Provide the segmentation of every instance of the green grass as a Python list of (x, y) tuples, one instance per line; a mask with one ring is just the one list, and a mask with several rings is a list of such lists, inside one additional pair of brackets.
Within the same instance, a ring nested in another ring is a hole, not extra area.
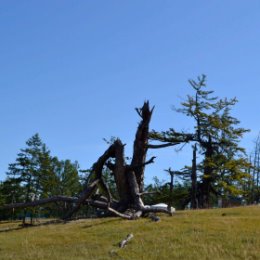
[[(56, 260), (67, 260), (115, 259), (119, 260), (164, 259), (232, 259), (260, 259), (260, 206), (235, 208), (189, 211), (179, 211), (173, 217), (163, 216), (160, 222), (153, 222), (148, 219), (142, 219), (135, 221), (130, 221), (114, 218), (90, 220), (80, 220), (67, 223), (57, 223), (26, 228), (20, 228), (17, 223), (0, 222), (0, 259), (24, 260), (41, 259)], [(130, 233), (133, 233), (134, 237), (125, 248), (119, 250), (118, 243)]]

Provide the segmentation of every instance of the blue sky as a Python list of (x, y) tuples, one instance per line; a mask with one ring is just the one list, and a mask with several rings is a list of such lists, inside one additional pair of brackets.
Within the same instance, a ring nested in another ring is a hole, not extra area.
[[(14, 161), (19, 150), (25, 146), (25, 141), (37, 132), (50, 149), (52, 153), (62, 159), (78, 160), (83, 169), (89, 168), (107, 147), (102, 138), (119, 137), (127, 144), (127, 155), (131, 155), (132, 143), (139, 118), (133, 109), (142, 105), (143, 101), (148, 99), (156, 107), (150, 126), (157, 130), (165, 130), (170, 127), (180, 130), (192, 130), (192, 122), (183, 116), (175, 113), (171, 110), (172, 104), (176, 106), (192, 91), (186, 81), (203, 73), (208, 76), (208, 86), (220, 97), (237, 97), (239, 101), (232, 113), (241, 120), (241, 125), (252, 130), (241, 143), (250, 150), (260, 129), (258, 117), (260, 92), (260, 2), (256, 0), (245, 1), (241, 0), (156, 1), (152, 0), (126, 1), (92, 1), (88, 0), (70, 1), (65, 0), (25, 1), (0, 0), (0, 119), (1, 123), (0, 140), (2, 150), (0, 162), (0, 180), (4, 179), (8, 164)], [(147, 167), (146, 181), (156, 175), (161, 179), (168, 178), (163, 170), (170, 167), (177, 170), (190, 163), (191, 152), (188, 146), (178, 153), (172, 148), (148, 152), (150, 156), (157, 156), (155, 164)]]

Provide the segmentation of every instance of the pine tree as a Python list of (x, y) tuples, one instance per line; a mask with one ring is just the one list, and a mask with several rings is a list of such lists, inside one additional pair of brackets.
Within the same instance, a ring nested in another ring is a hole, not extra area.
[(58, 181), (57, 192), (57, 194), (61, 195), (72, 196), (72, 197), (77, 195), (80, 191), (81, 187), (79, 173), (79, 167), (78, 162), (76, 162), (72, 163), (70, 160), (60, 161), (56, 158), (53, 162), (53, 164), (55, 160), (56, 168), (55, 173)]
[[(3, 205), (17, 203), (22, 202), (21, 198), (22, 198), (24, 191), (23, 187), (16, 181), (12, 179), (8, 178), (6, 180), (0, 183), (0, 205)], [(21, 211), (21, 210), (12, 208), (12, 211), (1, 211), (0, 209), (0, 219), (14, 219), (18, 216)]]
[[(10, 180), (14, 183), (18, 183), (23, 187), (24, 191), (22, 199), (25, 203), (39, 198), (41, 193), (42, 187), (41, 188), (43, 178), (46, 178), (46, 174), (49, 173), (50, 165), (46, 164), (46, 160), (49, 161), (50, 153), (45, 144), (40, 140), (39, 134), (34, 134), (26, 143), (27, 147), (25, 149), (21, 149), (20, 153), (18, 155), (15, 163), (9, 164), (9, 166), (7, 174)], [(26, 211), (25, 209), (23, 221), (25, 223)]]
[(241, 184), (249, 177), (245, 170), (248, 164), (245, 158), (245, 152), (243, 148), (239, 147), (239, 141), (248, 130), (237, 126), (241, 122), (230, 114), (231, 108), (237, 103), (237, 99), (221, 99), (211, 95), (215, 92), (206, 90), (206, 76), (202, 75), (197, 81), (191, 80), (189, 82), (195, 94), (187, 96), (187, 100), (181, 103), (182, 107), (176, 111), (194, 119), (194, 133), (181, 133), (177, 132), (172, 128), (165, 132), (158, 133), (154, 131), (150, 135), (150, 139), (176, 144), (193, 141), (198, 144), (199, 152), (203, 157), (203, 161), (197, 167), (202, 171), (201, 182), (198, 186), (199, 202), (200, 207), (209, 207), (211, 203), (211, 195), (217, 196), (235, 194), (241, 193)]

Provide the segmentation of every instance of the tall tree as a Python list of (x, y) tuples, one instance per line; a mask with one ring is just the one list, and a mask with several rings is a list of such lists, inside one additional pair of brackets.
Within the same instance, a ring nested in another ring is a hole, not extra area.
[(248, 177), (244, 170), (247, 166), (247, 162), (244, 158), (244, 149), (239, 146), (239, 142), (242, 137), (248, 130), (237, 126), (241, 122), (230, 115), (231, 108), (237, 103), (236, 97), (230, 100), (226, 98), (222, 99), (211, 95), (215, 92), (206, 90), (206, 76), (202, 75), (197, 81), (189, 80), (190, 85), (195, 93), (187, 96), (187, 100), (181, 103), (182, 107), (175, 110), (194, 119), (194, 133), (181, 133), (177, 132), (173, 129), (159, 133), (155, 131), (151, 132), (150, 137), (151, 139), (173, 144), (193, 141), (197, 143), (200, 154), (204, 157), (199, 168), (202, 169), (201, 183), (198, 188), (200, 188), (200, 197), (198, 198), (200, 207), (209, 207), (211, 194), (216, 196), (221, 195), (223, 190), (227, 193), (235, 193), (239, 190), (234, 187), (239, 187), (239, 183)]
[(260, 134), (259, 134), (255, 141), (255, 143), (254, 148), (249, 160), (251, 163), (252, 167), (249, 167), (249, 173), (251, 176), (251, 180), (250, 187), (246, 188), (249, 193), (249, 202), (251, 203), (255, 203), (260, 201)]
[[(49, 161), (50, 153), (45, 144), (40, 140), (39, 134), (34, 134), (26, 143), (27, 147), (21, 150), (17, 157), (16, 162), (9, 165), (7, 175), (9, 176), (9, 180), (14, 183), (18, 183), (22, 186), (24, 190), (23, 199), (24, 202), (28, 202), (37, 199), (40, 195), (43, 176), (50, 171), (50, 166), (47, 162)], [(23, 222), (25, 222), (26, 212), (25, 209)]]
[(52, 162), (55, 166), (54, 173), (55, 171), (55, 177), (56, 177), (58, 181), (58, 185), (56, 185), (56, 194), (52, 194), (54, 195), (58, 195), (75, 196), (80, 192), (81, 187), (79, 173), (79, 167), (78, 162), (76, 162), (72, 163), (70, 160), (60, 161), (56, 158), (55, 159), (54, 157)]

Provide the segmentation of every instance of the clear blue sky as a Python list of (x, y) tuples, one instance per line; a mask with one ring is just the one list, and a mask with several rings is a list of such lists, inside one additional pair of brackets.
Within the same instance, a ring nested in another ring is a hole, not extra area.
[[(163, 0), (93, 1), (89, 0), (69, 1), (65, 0), (25, 1), (0, 0), (0, 142), (1, 146), (0, 167), (0, 180), (4, 179), (8, 164), (14, 161), (19, 150), (25, 146), (25, 141), (37, 132), (50, 149), (52, 153), (62, 159), (78, 160), (82, 168), (89, 168), (107, 147), (102, 138), (119, 137), (127, 144), (127, 155), (131, 155), (132, 143), (139, 118), (133, 109), (142, 105), (143, 101), (149, 99), (152, 105), (156, 106), (151, 125), (155, 130), (165, 130), (170, 127), (187, 130), (191, 129), (191, 122), (184, 117), (173, 112), (170, 106), (177, 105), (191, 91), (186, 81), (203, 73), (207, 75), (209, 88), (214, 90), (219, 97), (237, 97), (239, 102), (233, 112), (241, 121), (241, 125), (253, 131), (244, 138), (243, 144), (250, 150), (260, 128), (259, 112), (260, 84), (260, 0), (207, 0), (187, 1)], [(171, 167), (177, 170), (190, 162), (190, 151), (187, 147), (177, 155), (172, 147), (162, 151), (151, 151), (148, 155), (158, 155), (155, 164), (147, 167), (147, 182), (156, 174), (161, 180), (168, 177), (162, 170)]]

